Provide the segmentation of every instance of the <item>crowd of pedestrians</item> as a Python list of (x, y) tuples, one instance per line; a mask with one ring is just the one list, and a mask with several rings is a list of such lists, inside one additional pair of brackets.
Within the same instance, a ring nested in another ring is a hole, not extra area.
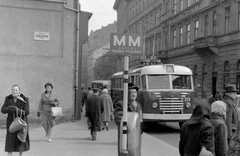
[(235, 85), (230, 84), (225, 87), (223, 98), (218, 92), (215, 96), (211, 96), (208, 100), (201, 100), (197, 102), (190, 119), (185, 122), (181, 127), (180, 134), (179, 148), (179, 152), (181, 156), (236, 156), (240, 155), (240, 137), (239, 133), (240, 129), (239, 115), (237, 107), (238, 103), (237, 93), (238, 91)]

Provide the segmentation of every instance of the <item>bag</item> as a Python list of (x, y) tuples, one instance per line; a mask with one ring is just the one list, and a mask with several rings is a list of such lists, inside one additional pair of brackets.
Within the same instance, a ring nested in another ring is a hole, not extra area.
[(26, 141), (27, 133), (27, 127), (25, 127), (20, 130), (19, 131), (17, 134), (18, 139), (22, 142), (25, 142)]
[(236, 134), (233, 134), (232, 138), (230, 139), (228, 152), (227, 155), (228, 156), (238, 156), (240, 153), (240, 142), (239, 138), (238, 133), (234, 133)]
[(110, 119), (113, 120), (114, 120), (114, 116), (113, 112), (110, 116)]
[(51, 109), (51, 113), (53, 117), (62, 117), (63, 115), (62, 108), (60, 107), (52, 107)]
[(203, 146), (199, 155), (200, 156), (215, 156), (213, 154), (204, 147)]
[[(20, 130), (25, 127), (27, 127), (27, 123), (21, 118), (22, 116), (22, 110), (21, 113), (20, 118), (18, 115), (18, 107), (16, 110), (16, 117), (11, 124), (9, 128), (9, 132), (12, 133), (16, 132)], [(14, 112), (13, 115), (14, 117)]]

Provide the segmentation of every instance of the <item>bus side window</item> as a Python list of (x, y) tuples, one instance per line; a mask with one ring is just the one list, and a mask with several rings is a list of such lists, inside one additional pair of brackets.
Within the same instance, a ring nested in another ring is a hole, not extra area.
[(131, 76), (130, 82), (136, 85), (134, 80), (134, 76)]
[(136, 75), (136, 84), (135, 85), (141, 88), (140, 85), (140, 76), (138, 75)]
[(143, 75), (142, 78), (142, 89), (145, 90), (146, 90), (146, 75)]

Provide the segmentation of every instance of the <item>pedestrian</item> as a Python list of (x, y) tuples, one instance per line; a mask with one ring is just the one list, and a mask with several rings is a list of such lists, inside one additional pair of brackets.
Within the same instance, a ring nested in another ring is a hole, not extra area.
[(14, 132), (16, 133), (11, 133), (9, 132), (9, 128), (14, 119), (14, 116), (16, 116), (16, 111), (18, 111), (18, 115), (20, 115), (22, 112), (22, 119), (28, 124), (29, 104), (29, 99), (21, 93), (19, 85), (13, 85), (12, 88), (12, 94), (5, 97), (5, 100), (3, 105), (1, 109), (1, 112), (4, 114), (8, 114), (6, 125), (6, 130), (5, 151), (8, 152), (8, 156), (12, 156), (12, 152), (19, 152), (19, 156), (22, 156), (23, 152), (28, 151), (29, 151), (30, 147), (29, 135), (28, 130), (29, 132), (29, 128), (27, 125), (27, 134), (24, 139), (26, 141), (20, 141), (20, 139), (18, 139), (18, 134), (20, 131)]
[(218, 91), (217, 90), (215, 97), (215, 98), (217, 101), (222, 100), (222, 97)]
[(84, 89), (84, 85), (81, 85), (81, 113), (82, 111), (82, 110), (87, 99), (87, 93), (87, 92), (89, 92)]
[[(142, 122), (142, 108), (139, 102), (136, 101), (138, 93), (137, 95), (139, 88), (132, 83), (128, 83), (128, 98), (127, 111), (130, 112), (137, 112), (139, 114), (140, 122)], [(118, 128), (118, 153), (120, 156), (120, 143), (119, 145), (120, 139), (120, 126), (123, 115), (123, 102), (122, 100), (115, 103), (114, 111), (114, 115), (115, 123), (117, 124)], [(138, 145), (134, 145), (141, 147), (141, 136), (139, 139)], [(142, 133), (142, 130), (139, 131)], [(139, 135), (141, 135), (140, 133)]]
[(93, 141), (96, 140), (97, 135), (97, 131), (101, 131), (101, 114), (102, 114), (104, 110), (103, 105), (103, 100), (99, 95), (99, 89), (95, 88), (93, 88), (93, 95), (88, 98), (86, 102), (86, 116), (90, 122), (91, 123), (90, 132)]
[(212, 103), (211, 108), (211, 112), (210, 123), (213, 125), (214, 129), (215, 147), (215, 156), (226, 156), (227, 154), (228, 149), (227, 134), (227, 127), (225, 122), (226, 120), (226, 104), (222, 101), (216, 101)]
[(211, 95), (208, 100), (208, 101), (210, 105), (217, 100), (215, 98), (213, 95)]
[(223, 97), (223, 101), (225, 102), (227, 107), (226, 108), (226, 123), (228, 130), (228, 144), (235, 131), (236, 133), (237, 127), (238, 115), (236, 107), (234, 101), (236, 97), (237, 93), (236, 86), (232, 84), (230, 84), (225, 87), (225, 96)]
[(109, 94), (108, 95), (108, 91), (105, 87), (105, 89), (103, 89), (101, 97), (103, 98), (103, 106), (104, 110), (102, 114), (102, 119), (103, 125), (102, 129), (103, 131), (106, 127), (107, 132), (109, 130), (108, 126), (108, 122), (112, 119), (110, 117), (112, 114), (114, 109), (113, 108), (113, 103), (111, 98)]
[(51, 82), (47, 82), (44, 86), (45, 88), (45, 92), (41, 94), (41, 96), (38, 109), (37, 116), (39, 117), (41, 116), (42, 125), (46, 133), (45, 136), (45, 140), (48, 140), (46, 141), (51, 142), (51, 139), (52, 129), (55, 125), (55, 116), (54, 118), (51, 114), (51, 108), (54, 107), (59, 106), (59, 101), (55, 92), (53, 92), (53, 86)]
[(214, 129), (209, 120), (210, 118), (211, 111), (210, 110), (210, 105), (205, 100), (201, 100), (196, 102), (196, 107), (195, 107), (191, 116), (187, 121), (182, 124), (180, 132), (179, 151), (180, 155), (183, 156), (199, 156), (201, 152), (207, 152), (212, 155), (214, 155)]

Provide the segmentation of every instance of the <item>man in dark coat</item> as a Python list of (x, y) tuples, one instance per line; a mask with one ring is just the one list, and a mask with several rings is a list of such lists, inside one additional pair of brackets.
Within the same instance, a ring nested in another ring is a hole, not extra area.
[(228, 142), (229, 142), (231, 138), (236, 131), (237, 129), (238, 115), (237, 110), (235, 105), (234, 100), (236, 97), (237, 93), (236, 86), (231, 84), (230, 84), (225, 87), (225, 96), (223, 97), (223, 101), (225, 102), (227, 107), (226, 108), (226, 123), (228, 130)]
[(202, 100), (198, 101), (190, 119), (183, 123), (181, 127), (180, 133), (179, 150), (180, 155), (183, 156), (187, 155), (190, 156), (199, 156), (203, 148), (213, 155), (214, 155), (214, 148), (215, 150), (214, 143), (214, 129), (209, 120), (210, 118), (210, 106), (206, 101)]
[(97, 88), (94, 88), (93, 91), (93, 95), (88, 98), (86, 102), (86, 118), (87, 116), (89, 120), (91, 124), (91, 125), (90, 129), (93, 142), (95, 139), (96, 141), (97, 131), (101, 131), (101, 114), (102, 114), (104, 110), (103, 105), (103, 99), (99, 96), (99, 92)]

